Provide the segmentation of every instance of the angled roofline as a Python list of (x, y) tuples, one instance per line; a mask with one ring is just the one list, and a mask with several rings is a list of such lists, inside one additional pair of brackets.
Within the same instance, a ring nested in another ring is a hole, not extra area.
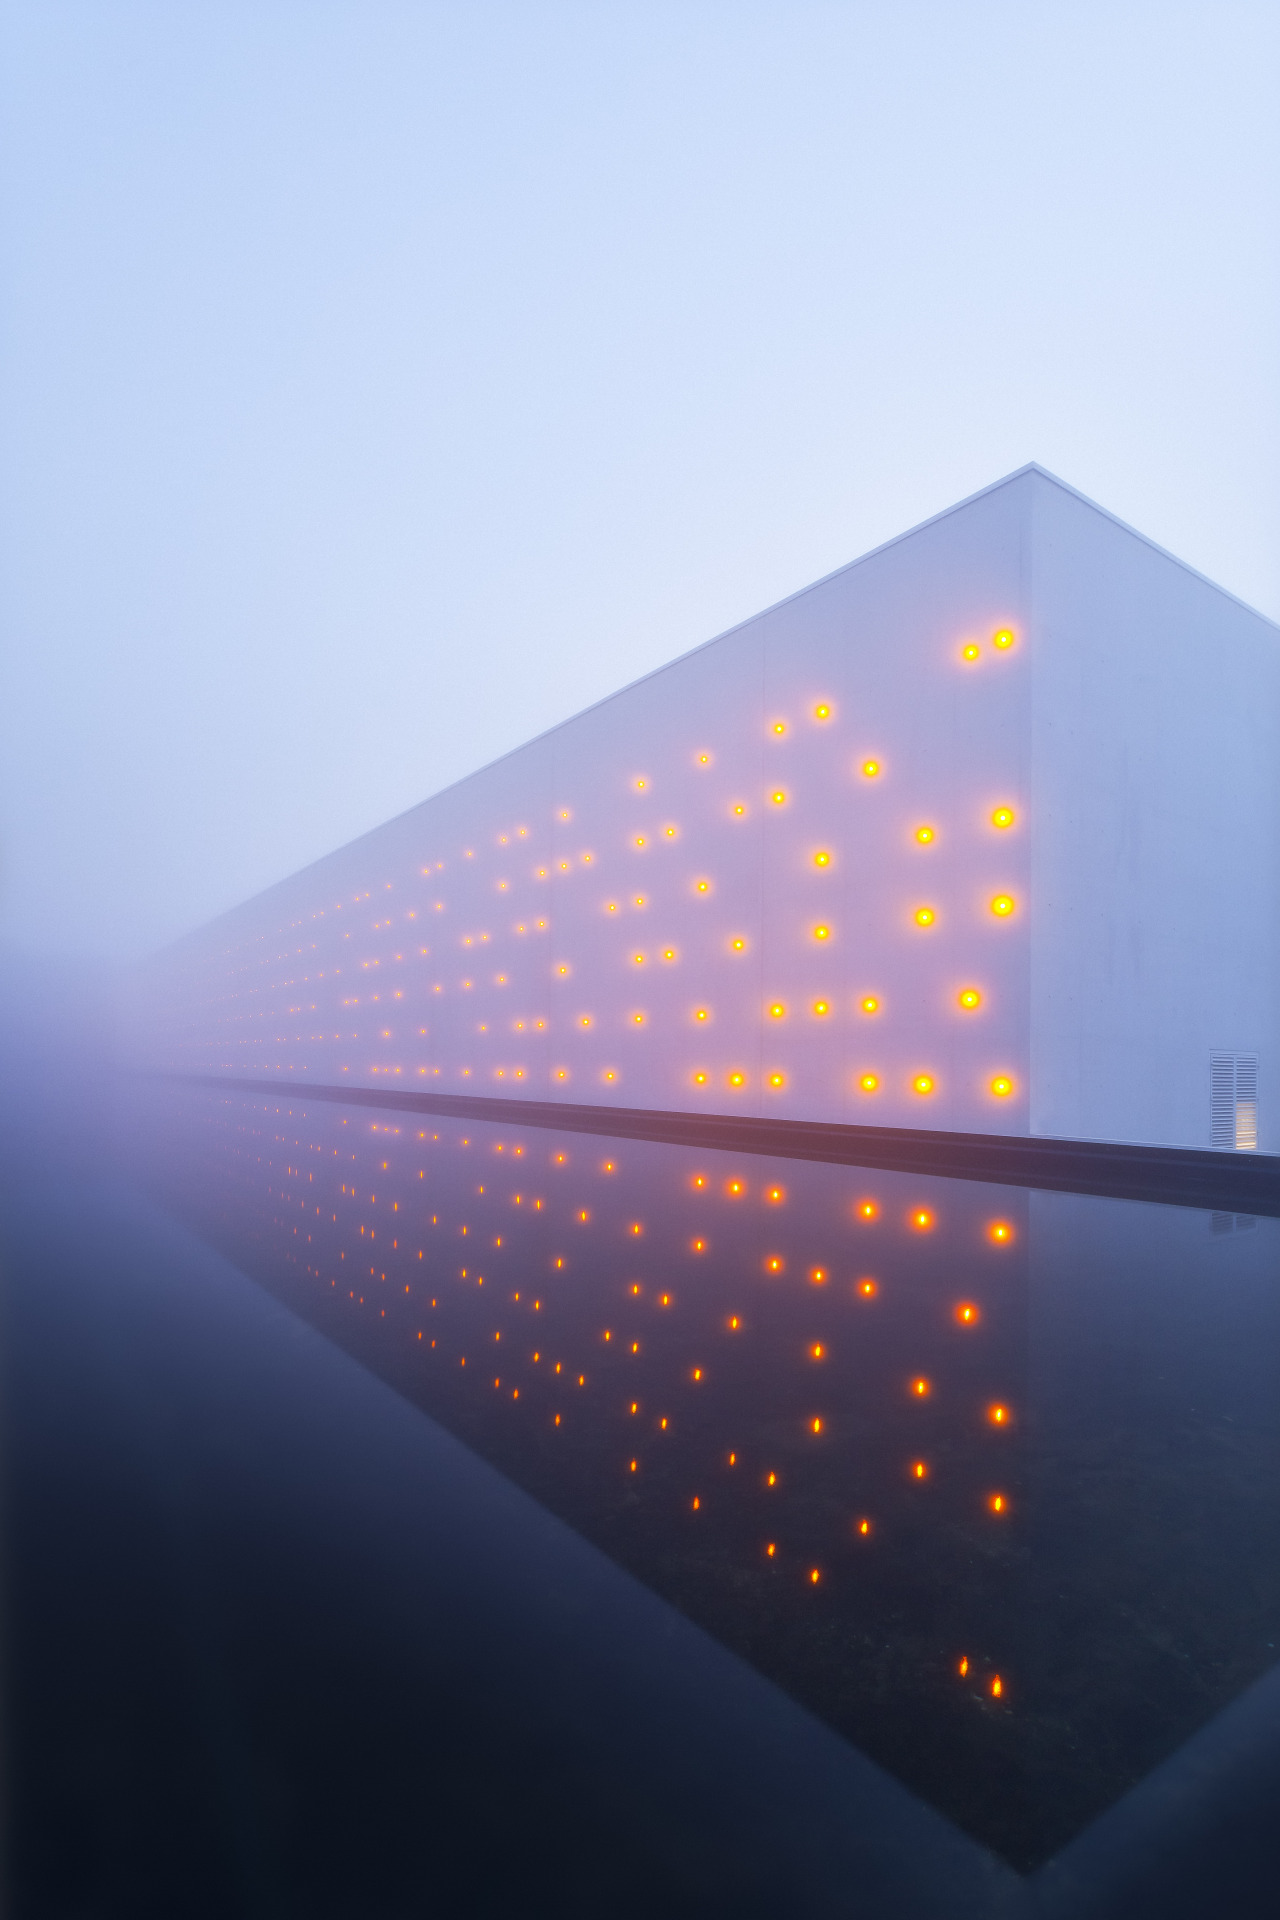
[(871, 561), (995, 493), (1031, 475), (1048, 482), (1275, 631), (1280, 638), (1280, 625), (1033, 460), (880, 544), (632, 680), (437, 789), (390, 818), (377, 824), (197, 925), (151, 953), (152, 959), (239, 911), (402, 820), (419, 809), (643, 685)]

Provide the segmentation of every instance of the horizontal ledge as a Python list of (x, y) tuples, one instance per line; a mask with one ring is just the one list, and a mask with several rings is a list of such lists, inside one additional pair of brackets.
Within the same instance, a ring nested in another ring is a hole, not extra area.
[(844, 1165), (922, 1173), (983, 1182), (1280, 1217), (1280, 1156), (1049, 1138), (888, 1128), (478, 1096), (440, 1094), (191, 1073), (160, 1073), (146, 1077), (256, 1095), (550, 1129)]

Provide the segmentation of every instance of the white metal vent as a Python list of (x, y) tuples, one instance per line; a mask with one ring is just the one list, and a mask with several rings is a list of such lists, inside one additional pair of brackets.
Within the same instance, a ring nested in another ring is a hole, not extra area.
[(1256, 1151), (1258, 1135), (1258, 1059), (1257, 1055), (1213, 1052), (1210, 1064), (1211, 1143), (1218, 1150)]

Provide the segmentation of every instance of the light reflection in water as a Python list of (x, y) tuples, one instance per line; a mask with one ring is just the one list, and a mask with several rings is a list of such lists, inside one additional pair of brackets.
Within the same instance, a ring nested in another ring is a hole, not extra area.
[[(539, 1130), (391, 1116), (235, 1094), (163, 1090), (138, 1122), (168, 1201), (265, 1284), (596, 1543), (972, 1832), (1022, 1866), (1046, 1857), (1272, 1661), (1280, 1618), (1280, 1547), (1275, 1520), (1280, 1463), (1272, 1395), (1252, 1391), (1280, 1350), (1273, 1221), (1237, 1244), (1253, 1256), (1242, 1289), (1207, 1302), (1204, 1262), (1221, 1243), (1198, 1213)], [(1246, 1337), (1255, 1372), (1232, 1355)]]

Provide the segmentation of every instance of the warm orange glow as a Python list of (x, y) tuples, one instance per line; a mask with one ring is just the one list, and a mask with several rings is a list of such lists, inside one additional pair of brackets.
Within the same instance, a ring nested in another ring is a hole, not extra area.
[(729, 1318), (728, 1325), (730, 1330), (734, 1331), (738, 1330), (740, 1323), (739, 1317), (735, 1315)]
[(691, 1243), (691, 1249), (694, 1253), (699, 1254), (703, 1253), (706, 1249), (706, 1242), (701, 1239), (694, 1239)]
[(735, 937), (730, 941), (731, 950), (737, 952), (743, 952), (746, 948), (747, 943), (744, 937)]
[(822, 1000), (814, 1002), (813, 1013), (818, 1017), (824, 1016), (830, 1011), (829, 1004)]
[(1010, 1420), (1010, 1411), (1004, 1404), (994, 1403), (987, 1408), (987, 1418), (991, 1424), (999, 1426), (1007, 1425)]
[(733, 810), (734, 816), (743, 816), (746, 812), (746, 806), (740, 803), (734, 806)]
[(993, 1675), (990, 1685), (990, 1691), (993, 1698), (998, 1698), (1002, 1696), (1003, 1690), (1003, 1684), (1000, 1675)]
[(825, 851), (818, 851), (813, 855), (814, 864), (819, 867), (825, 867), (830, 864), (831, 856), (829, 852)]
[(954, 1309), (954, 1316), (958, 1323), (967, 1327), (975, 1326), (980, 1323), (981, 1315), (979, 1307), (973, 1302), (964, 1301), (957, 1303)]
[(820, 1570), (814, 1567), (810, 1572), (810, 1582), (815, 1585), (819, 1583), (820, 1577)]
[(911, 1381), (911, 1393), (918, 1398), (928, 1397), (932, 1389), (930, 1381), (924, 1377), (918, 1377)]
[(990, 1092), (997, 1097), (1007, 1097), (1013, 1093), (1013, 1083), (1011, 1078), (1005, 1075), (998, 1075), (990, 1082)]
[(930, 1231), (934, 1224), (934, 1217), (930, 1211), (922, 1208), (915, 1211), (910, 1217), (910, 1224), (918, 1231)]
[(810, 1271), (808, 1277), (812, 1284), (821, 1285), (826, 1283), (828, 1276), (828, 1271), (820, 1266), (815, 1266)]
[(709, 1009), (703, 1008), (697, 1008), (694, 1012), (694, 1019), (698, 1022), (706, 1022), (709, 1018)]
[(638, 778), (635, 782), (636, 790), (644, 790), (647, 784), (646, 780), (642, 778)]
[(726, 1182), (726, 1191), (730, 1196), (737, 1197), (745, 1193), (745, 1183), (741, 1180), (735, 1179)]
[(764, 1263), (766, 1271), (771, 1272), (779, 1272), (784, 1270), (784, 1262), (782, 1258), (778, 1256), (771, 1256), (766, 1259)]
[(697, 757), (697, 763), (704, 766), (710, 764), (711, 758), (710, 754), (704, 752)]
[(694, 1382), (700, 1382), (702, 1378), (702, 1368), (693, 1368), (691, 1377)]
[(936, 918), (935, 910), (928, 906), (922, 906), (916, 910), (914, 917), (916, 924), (922, 927), (932, 926)]
[(912, 1083), (914, 1092), (918, 1095), (925, 1096), (930, 1095), (934, 1090), (934, 1082), (931, 1076), (923, 1074), (917, 1076)]
[(813, 936), (816, 940), (823, 941), (829, 938), (830, 931), (828, 927), (820, 924), (814, 927), (813, 932)]
[(857, 1523), (857, 1530), (858, 1534), (864, 1537), (868, 1537), (872, 1531), (870, 1519), (864, 1518)]
[(879, 1084), (877, 1076), (871, 1073), (867, 1073), (862, 1076), (859, 1083), (860, 1089), (865, 1092), (871, 1093), (877, 1090)]
[(981, 993), (975, 988), (970, 987), (960, 990), (958, 997), (959, 1006), (967, 1010), (976, 1009), (981, 1003)]
[(912, 1477), (919, 1481), (924, 1480), (928, 1475), (928, 1464), (922, 1460), (918, 1460), (912, 1463), (911, 1469)]
[(998, 917), (1009, 917), (1015, 910), (1015, 903), (1012, 897), (1007, 895), (997, 895), (991, 902), (991, 912)]
[(1014, 1231), (1012, 1225), (1005, 1221), (993, 1221), (988, 1228), (988, 1237), (997, 1244), (1006, 1244), (1012, 1241), (1014, 1237)]
[(774, 1487), (777, 1482), (777, 1473), (772, 1471), (766, 1475), (765, 1483), (769, 1487)]
[(633, 1459), (630, 1463), (630, 1470), (633, 1474), (638, 1470), (638, 1462)]
[(929, 844), (935, 838), (935, 831), (933, 827), (928, 825), (921, 825), (916, 831), (915, 838), (921, 844)]
[(700, 1507), (700, 1497), (695, 1496), (692, 1501), (692, 1508), (694, 1511), (698, 1511)]
[(645, 1015), (639, 1011), (633, 1015), (633, 1024), (643, 1024)]
[(830, 705), (825, 702), (818, 703), (814, 710), (815, 718), (821, 721), (827, 720), (831, 715), (832, 710)]
[(777, 1204), (785, 1202), (785, 1189), (779, 1186), (774, 1186), (767, 1190), (764, 1197), (769, 1203)]
[(728, 1075), (728, 1084), (732, 1087), (738, 1088), (745, 1084), (745, 1075), (740, 1072), (733, 1072)]
[(972, 641), (964, 645), (961, 650), (961, 657), (967, 661), (973, 661), (979, 657), (980, 650), (978, 645)]
[(865, 778), (874, 778), (878, 776), (881, 770), (879, 763), (874, 760), (868, 760), (862, 764), (861, 772)]
[(1006, 829), (1014, 823), (1015, 813), (1009, 806), (1001, 806), (995, 809), (991, 817), (993, 825), (1001, 829)]
[(707, 1085), (708, 1076), (705, 1071), (697, 1071), (692, 1075), (694, 1085)]
[(1008, 1504), (1006, 1496), (999, 1492), (995, 1492), (988, 1496), (988, 1507), (993, 1514), (1001, 1515), (1007, 1511)]
[(767, 1557), (774, 1557), (776, 1549), (774, 1543), (767, 1543), (765, 1550)]
[(781, 790), (775, 790), (771, 795), (771, 799), (775, 805), (781, 805), (785, 803), (787, 797), (785, 791)]
[(736, 1453), (730, 1452), (728, 1456), (728, 1463), (731, 1467), (736, 1465)]
[(873, 1298), (878, 1290), (878, 1282), (867, 1276), (858, 1282), (858, 1291), (861, 1296), (868, 1299)]
[(780, 1072), (773, 1072), (768, 1077), (768, 1084), (771, 1088), (778, 1089), (782, 1088), (785, 1084), (785, 1075)]
[(880, 1002), (876, 996), (868, 995), (861, 1000), (861, 1010), (864, 1014), (872, 1015), (879, 1011)]
[(785, 733), (786, 729), (785, 723), (781, 721), (776, 721), (773, 725), (773, 731), (775, 735), (781, 735)]
[(705, 879), (701, 879), (696, 882), (696, 890), (700, 893), (706, 893), (710, 887), (710, 882)]
[(769, 1006), (769, 1013), (772, 1018), (782, 1018), (785, 1014), (785, 1007), (783, 1003), (775, 1002)]
[(878, 1206), (873, 1200), (865, 1200), (857, 1204), (858, 1216), (866, 1220), (872, 1220), (878, 1216)]
[(672, 948), (663, 949), (663, 959), (669, 962), (675, 960), (676, 956), (676, 951)]
[(811, 1430), (814, 1435), (820, 1434), (822, 1430), (822, 1422), (820, 1417), (814, 1417), (811, 1422)]
[(1013, 645), (1015, 636), (1011, 630), (1006, 628), (997, 631), (993, 636), (993, 646), (1004, 651)]
[(966, 1655), (959, 1660), (957, 1670), (960, 1677), (965, 1677), (969, 1669), (969, 1662)]

